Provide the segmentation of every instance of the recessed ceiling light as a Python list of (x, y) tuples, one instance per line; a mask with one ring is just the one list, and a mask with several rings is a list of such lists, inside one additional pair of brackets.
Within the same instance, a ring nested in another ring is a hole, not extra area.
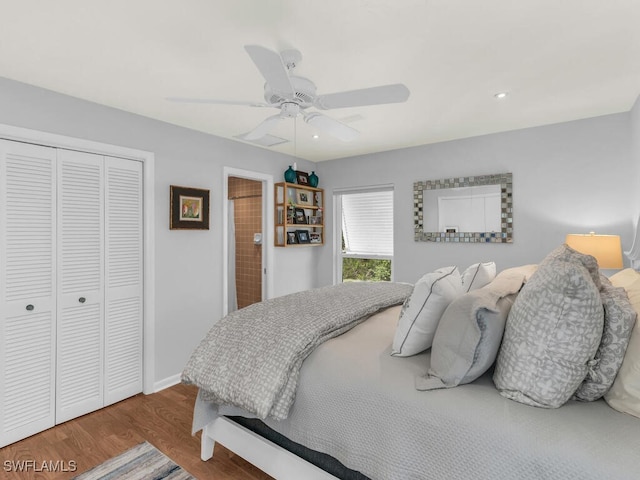
[(508, 96), (508, 92), (499, 92), (494, 95), (494, 97), (497, 99), (503, 99), (507, 97)]
[(314, 139), (318, 139), (319, 137), (319, 135), (317, 134), (315, 134), (311, 137)]

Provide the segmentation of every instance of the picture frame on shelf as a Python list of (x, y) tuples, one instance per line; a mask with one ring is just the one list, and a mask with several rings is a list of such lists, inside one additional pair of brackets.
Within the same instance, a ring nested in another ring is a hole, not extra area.
[(297, 236), (295, 231), (289, 231), (291, 232), (287, 232), (287, 244), (291, 245), (296, 244), (298, 244), (298, 241)]
[(303, 244), (310, 243), (310, 239), (308, 230), (296, 230), (295, 233), (299, 244)]
[(309, 216), (308, 219), (309, 224), (312, 225), (318, 225), (322, 224), (322, 217), (320, 216)]
[(317, 244), (322, 243), (321, 234), (316, 232), (313, 232), (309, 233), (309, 239), (311, 244)]
[(300, 205), (311, 205), (311, 193), (307, 191), (298, 190), (297, 193), (297, 199), (296, 203)]
[(294, 217), (293, 219), (295, 224), (307, 224), (307, 217), (303, 208), (295, 208), (294, 211)]
[(301, 171), (296, 170), (296, 180), (299, 185), (309, 186), (309, 176), (307, 172)]
[(202, 189), (170, 185), (170, 230), (181, 229), (209, 230), (209, 219), (210, 191), (206, 189)]

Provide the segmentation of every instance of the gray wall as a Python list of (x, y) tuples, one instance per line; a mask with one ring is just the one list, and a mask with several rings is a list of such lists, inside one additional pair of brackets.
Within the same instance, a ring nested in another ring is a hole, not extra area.
[[(538, 262), (550, 250), (562, 242), (567, 232), (620, 233), (625, 249), (630, 247), (640, 204), (640, 107), (637, 101), (635, 108), (629, 113), (364, 156), (315, 164), (298, 159), (298, 168), (319, 173), (321, 187), (327, 189), (325, 209), (331, 222), (332, 189), (393, 183), (395, 187), (395, 280), (413, 282), (426, 272), (443, 265), (456, 264), (463, 268), (474, 262), (494, 260), (500, 269), (515, 265)], [(211, 136), (8, 80), (0, 78), (0, 123), (155, 152), (155, 258), (156, 262), (155, 377), (156, 383), (180, 373), (191, 351), (222, 312), (222, 214), (226, 206), (222, 197), (224, 165), (273, 175), (276, 183), (293, 159), (284, 155)], [(413, 242), (412, 189), (413, 181), (503, 172), (510, 171), (514, 177), (514, 245), (437, 245)], [(330, 242), (322, 248), (274, 249), (274, 296), (332, 283), (332, 247)], [(169, 184), (211, 189), (211, 229), (207, 231), (170, 231), (168, 223)], [(326, 238), (331, 240), (332, 228), (328, 225)]]
[[(634, 159), (631, 146), (630, 112), (584, 120), (508, 132), (352, 158), (346, 161), (321, 162), (316, 170), (327, 193), (327, 211), (331, 213), (333, 189), (392, 183), (395, 190), (394, 205), (394, 278), (398, 281), (414, 282), (425, 273), (441, 266), (458, 265), (461, 270), (474, 262), (495, 261), (499, 270), (520, 264), (537, 263), (551, 250), (563, 242), (566, 234), (588, 232), (620, 234), (624, 248), (629, 249), (633, 239), (633, 228), (639, 211), (636, 192), (638, 183), (638, 150)], [(512, 171), (514, 194), (514, 244), (441, 244), (413, 242), (412, 194), (413, 181), (488, 174)], [(318, 260), (319, 284), (332, 283), (332, 246), (323, 249)], [(333, 227), (329, 225), (326, 238), (332, 238)]]
[[(276, 182), (281, 181), (286, 167), (294, 161), (291, 157), (197, 132), (9, 80), (0, 78), (0, 123), (148, 151), (155, 153), (155, 226), (155, 263), (156, 279), (155, 306), (155, 382), (160, 382), (181, 372), (189, 355), (210, 327), (222, 315), (222, 212), (226, 212), (226, 204), (222, 196), (224, 166), (271, 174)], [(211, 189), (211, 222), (209, 231), (169, 231), (169, 188), (170, 184)], [(315, 249), (274, 249), (275, 296), (312, 287), (315, 281), (315, 276), (302, 272), (313, 272)], [(313, 163), (297, 160), (299, 169), (311, 171)]]
[[(639, 172), (635, 179), (635, 185), (640, 187), (640, 96), (638, 96), (630, 113), (630, 123), (632, 150), (633, 162)], [(636, 201), (635, 205), (637, 209), (637, 214), (640, 215), (640, 188), (636, 187), (634, 190), (636, 194), (635, 201)]]

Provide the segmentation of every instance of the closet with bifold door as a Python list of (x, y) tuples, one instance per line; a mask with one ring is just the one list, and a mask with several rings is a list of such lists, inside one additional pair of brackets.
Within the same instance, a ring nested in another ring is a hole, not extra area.
[(21, 439), (55, 425), (131, 396), (142, 391), (143, 246), (142, 163), (138, 161), (0, 139), (0, 447)]

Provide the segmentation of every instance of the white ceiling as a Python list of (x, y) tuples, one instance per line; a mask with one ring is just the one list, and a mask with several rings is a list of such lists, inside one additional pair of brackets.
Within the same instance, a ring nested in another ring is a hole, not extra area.
[[(290, 141), (271, 149), (314, 161), (325, 160), (627, 111), (640, 93), (640, 0), (216, 0), (0, 0), (0, 75), (84, 99), (227, 138), (248, 132), (278, 110), (244, 106), (170, 103), (164, 99), (171, 96), (196, 97), (263, 102), (263, 78), (243, 48), (248, 43), (280, 51), (291, 47), (302, 51), (303, 59), (295, 72), (314, 81), (320, 94), (402, 82), (412, 91), (407, 103), (330, 110), (323, 112), (361, 131), (359, 138), (347, 143), (333, 139), (298, 119), (282, 121), (272, 133)], [(509, 96), (499, 102), (493, 96), (498, 91), (509, 91)]]

